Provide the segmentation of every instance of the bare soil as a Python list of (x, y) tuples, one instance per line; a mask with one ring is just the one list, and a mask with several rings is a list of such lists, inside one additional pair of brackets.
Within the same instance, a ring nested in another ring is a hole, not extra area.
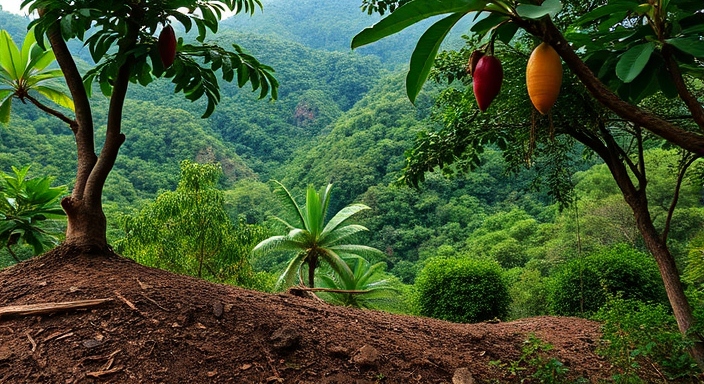
[(477, 382), (517, 382), (530, 375), (530, 370), (514, 376), (505, 368), (489, 362), (499, 360), (506, 363), (519, 359), (525, 339), (532, 333), (555, 348), (549, 353), (567, 366), (570, 381), (581, 377), (593, 382), (608, 379), (614, 373), (609, 364), (594, 353), (600, 336), (598, 323), (579, 318), (539, 317), (499, 323), (457, 324), (438, 320), (332, 306), (319, 301), (286, 294), (268, 294), (204, 281), (142, 266), (116, 255), (85, 255), (66, 247), (60, 247), (48, 254), (0, 271), (0, 307), (106, 298), (112, 300), (87, 309), (54, 310), (42, 315), (6, 315), (0, 319), (0, 383), (9, 383), (441, 383), (468, 383), (470, 375)]

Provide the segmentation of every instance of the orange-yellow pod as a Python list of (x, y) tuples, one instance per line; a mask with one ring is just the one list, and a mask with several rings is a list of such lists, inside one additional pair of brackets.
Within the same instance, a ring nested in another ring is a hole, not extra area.
[(532, 103), (541, 114), (547, 114), (556, 101), (561, 87), (563, 71), (560, 58), (556, 51), (548, 44), (544, 42), (534, 49), (529, 59), (526, 70), (526, 81), (528, 93)]

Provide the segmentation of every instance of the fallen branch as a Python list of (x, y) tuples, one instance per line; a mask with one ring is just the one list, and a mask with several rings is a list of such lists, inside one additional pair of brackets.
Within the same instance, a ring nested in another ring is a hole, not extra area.
[(372, 290), (346, 290), (340, 289), (318, 288), (302, 287), (294, 287), (288, 288), (292, 291), (297, 291), (320, 292), (341, 293), (348, 294), (364, 294), (372, 292)]
[(131, 302), (124, 297), (117, 291), (114, 291), (115, 295), (133, 310), (139, 312), (140, 312), (138, 308)]
[(118, 291), (114, 291), (115, 295), (129, 307), (136, 312), (142, 316), (146, 318), (148, 318), (147, 314), (138, 309), (134, 304), (123, 296)]
[(150, 302), (159, 308), (167, 312), (170, 312), (170, 310), (162, 306), (157, 302), (149, 297), (143, 293), (140, 293), (142, 297), (143, 297)]
[(25, 333), (28, 339), (32, 346), (31, 351), (31, 352), (35, 352), (37, 345), (36, 341), (32, 338), (29, 331), (25, 331), (27, 332)]
[(34, 304), (0, 307), (0, 318), (14, 316), (39, 315), (48, 314), (52, 313), (77, 309), (83, 309), (93, 307), (114, 300), (111, 298), (106, 298), (102, 299), (95, 299), (66, 302), (55, 302)]
[(86, 373), (86, 377), (87, 376), (98, 378), (107, 375), (115, 373), (120, 371), (124, 368), (121, 366), (112, 369), (100, 371)]

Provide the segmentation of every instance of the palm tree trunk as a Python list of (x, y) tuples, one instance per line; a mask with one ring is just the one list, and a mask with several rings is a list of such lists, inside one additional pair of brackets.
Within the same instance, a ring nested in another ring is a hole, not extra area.
[(316, 256), (312, 256), (308, 262), (308, 283), (310, 288), (314, 288), (314, 278), (315, 270), (317, 266), (318, 257)]

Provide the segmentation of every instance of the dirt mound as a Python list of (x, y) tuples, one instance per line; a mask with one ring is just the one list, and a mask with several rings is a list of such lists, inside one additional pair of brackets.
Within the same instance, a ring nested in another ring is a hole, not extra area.
[(610, 377), (608, 364), (593, 353), (599, 336), (599, 323), (577, 318), (539, 317), (505, 323), (457, 324), (436, 320), (331, 306), (319, 301), (283, 294), (275, 295), (215, 284), (142, 266), (118, 256), (85, 256), (64, 247), (0, 272), (0, 307), (106, 298), (111, 300), (90, 308), (56, 312), (52, 314), (3, 316), (0, 320), (0, 383), (83, 383), (100, 382), (133, 383), (463, 383), (461, 376), (469, 373), (477, 382), (516, 381), (505, 369), (489, 364), (493, 360), (508, 362), (518, 359), (525, 340), (530, 333), (556, 347), (550, 353), (568, 368), (570, 377), (584, 377), (593, 382)]

